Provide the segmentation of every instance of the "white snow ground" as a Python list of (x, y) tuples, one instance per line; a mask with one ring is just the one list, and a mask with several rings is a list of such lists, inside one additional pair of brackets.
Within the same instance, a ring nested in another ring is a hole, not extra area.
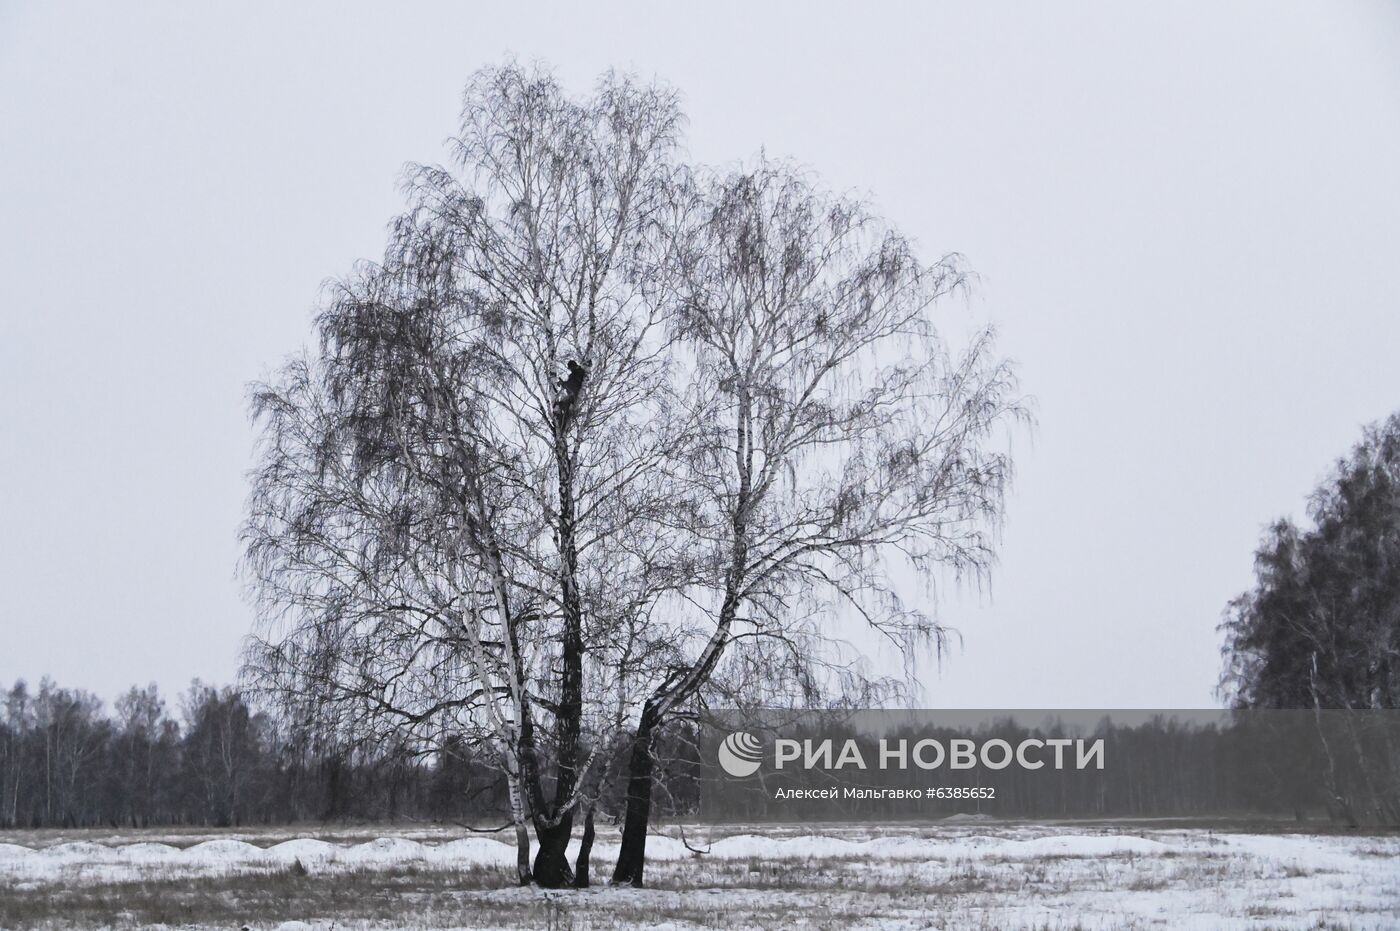
[[(1116, 830), (1111, 827), (976, 824), (926, 830), (825, 828), (816, 833), (742, 833), (706, 841), (705, 828), (687, 830), (691, 850), (677, 838), (655, 837), (648, 842), (650, 888), (547, 893), (503, 885), (470, 893), (462, 902), (495, 908), (547, 907), (550, 916), (573, 915), (561, 927), (770, 927), (778, 915), (786, 926), (889, 928), (975, 928), (1400, 929), (1400, 838), (1389, 836), (1215, 833), (1203, 830)], [(206, 878), (284, 873), (298, 860), (314, 879), (408, 867), (427, 872), (513, 865), (514, 847), (488, 837), (418, 840), (397, 835), (349, 845), (306, 836), (259, 847), (243, 835), (206, 840), (184, 847), (157, 841), (101, 843), (72, 839), (40, 848), (0, 843), (0, 893), (49, 891), (137, 882), (187, 884)], [(351, 920), (287, 913), (314, 929), (357, 927)], [(617, 846), (600, 840), (594, 852), (595, 874), (605, 878)], [(443, 927), (413, 920), (401, 927)]]

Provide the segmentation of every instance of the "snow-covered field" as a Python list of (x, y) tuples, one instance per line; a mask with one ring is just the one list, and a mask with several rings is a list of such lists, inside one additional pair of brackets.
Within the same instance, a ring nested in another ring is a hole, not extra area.
[[(583, 892), (524, 890), (510, 884), (514, 848), (494, 838), (441, 829), (407, 830), (374, 839), (352, 829), (298, 836), (272, 831), (249, 833), (9, 834), (0, 843), (0, 927), (172, 927), (333, 928), (880, 928), (1069, 929), (1148, 928), (1353, 929), (1400, 928), (1400, 839), (1393, 835), (1327, 835), (1252, 833), (1093, 824), (1058, 825), (946, 823), (865, 827), (830, 825), (686, 830), (685, 837), (654, 837), (649, 843), (648, 890), (615, 889), (602, 885)], [(605, 879), (616, 852), (615, 839), (603, 834), (595, 848), (594, 875)]]

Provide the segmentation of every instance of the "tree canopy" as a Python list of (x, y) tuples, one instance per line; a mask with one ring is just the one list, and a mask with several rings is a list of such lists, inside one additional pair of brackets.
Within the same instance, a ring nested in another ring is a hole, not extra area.
[[(770, 160), (723, 173), (680, 161), (682, 118), (674, 91), (609, 73), (586, 99), (570, 98), (547, 71), (509, 66), (482, 70), (468, 86), (451, 164), (409, 169), (406, 212), (393, 223), (384, 257), (335, 282), (316, 321), (318, 343), (252, 392), (262, 438), (244, 538), (264, 624), (247, 662), (252, 681), (291, 712), (352, 741), (464, 742), (490, 751), (510, 785), (523, 883), (586, 882), (593, 810), (627, 758), (627, 824), (617, 879), (640, 883), (657, 735), (669, 720), (721, 695), (808, 700), (879, 693), (886, 677), (866, 673), (843, 641), (852, 628), (880, 633), (906, 658), (943, 635), (925, 588), (936, 569), (985, 573), (1011, 467), (1002, 432), (1024, 415), (1011, 366), (997, 356), (990, 330), (955, 348), (934, 325), (933, 309), (967, 281), (956, 254), (924, 262), (912, 243), (856, 200), (827, 193), (805, 171)], [(584, 847), (572, 868), (564, 854), (578, 816), (584, 820)], [(540, 844), (530, 863), (527, 823)]]
[(1337, 461), (1326, 480), (1310, 495), (1307, 511), (1312, 526), (1301, 526), (1286, 518), (1270, 525), (1255, 555), (1256, 586), (1231, 602), (1223, 621), (1225, 666), (1221, 683), (1222, 692), (1239, 707), (1389, 709), (1400, 707), (1400, 413), (1367, 428), (1351, 452)]

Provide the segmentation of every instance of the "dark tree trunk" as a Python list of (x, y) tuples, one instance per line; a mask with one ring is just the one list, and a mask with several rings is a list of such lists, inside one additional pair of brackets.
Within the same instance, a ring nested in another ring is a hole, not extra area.
[(567, 817), (558, 825), (546, 828), (537, 822), (536, 829), (538, 847), (533, 866), (534, 881), (543, 888), (563, 888), (573, 883), (573, 872), (567, 860), (567, 848), (572, 832), (572, 817)]
[(645, 850), (650, 816), (654, 764), (652, 750), (656, 729), (654, 708), (649, 703), (644, 710), (632, 746), (628, 768), (627, 801), (620, 852), (613, 877), (614, 885), (626, 883), (638, 888), (644, 885)]
[[(573, 464), (567, 442), (567, 419), (562, 417), (555, 427), (555, 448), (559, 497), (557, 531), (560, 556), (559, 578), (563, 613), (561, 690), (555, 717), (555, 746), (557, 755), (552, 812), (564, 813), (571, 802), (578, 778), (578, 761), (582, 714), (582, 671), (584, 647), (582, 637), (582, 606), (577, 584), (577, 560)], [(569, 884), (573, 879), (564, 851), (571, 835), (572, 815), (571, 810), (563, 815), (557, 827), (542, 833), (536, 826), (542, 849), (536, 860), (535, 879), (541, 886), (552, 887)], [(546, 844), (545, 837), (555, 838), (562, 831), (562, 839), (554, 850), (554, 840)], [(540, 862), (547, 855), (549, 868), (541, 874)]]
[(594, 809), (590, 806), (586, 811), (582, 836), (580, 846), (575, 865), (574, 888), (587, 888), (590, 884), (590, 865), (591, 851), (595, 838)]

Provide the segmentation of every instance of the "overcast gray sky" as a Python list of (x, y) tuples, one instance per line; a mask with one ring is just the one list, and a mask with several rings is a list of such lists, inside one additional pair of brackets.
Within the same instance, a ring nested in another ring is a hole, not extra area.
[(965, 640), (925, 691), (930, 704), (969, 707), (1197, 707), (1213, 704), (1221, 608), (1250, 582), (1251, 552), (1266, 521), (1292, 512), (1363, 425), (1400, 407), (1400, 5), (1385, 3), (1016, 4), (511, 4), (507, 11), (457, 4), (0, 4), (0, 681), (49, 675), (111, 698), (128, 683), (231, 680), (250, 615), (234, 573), (252, 434), (245, 417), (245, 385), (304, 342), (320, 282), (380, 252), (404, 162), (440, 160), (468, 74), (507, 55), (549, 62), (580, 93), (610, 65), (670, 81), (684, 93), (694, 159), (728, 164), (758, 151), (799, 159), (837, 188), (863, 190), (931, 255), (961, 250), (983, 279), (971, 304), (947, 308), (956, 321), (994, 321), (1040, 411), (1035, 442), (1022, 442), (1000, 566), (989, 591), (950, 591), (941, 612)]

